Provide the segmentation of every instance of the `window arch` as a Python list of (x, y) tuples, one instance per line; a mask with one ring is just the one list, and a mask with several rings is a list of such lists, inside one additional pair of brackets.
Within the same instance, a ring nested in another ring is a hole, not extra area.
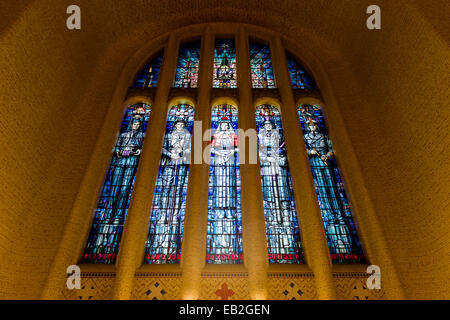
[(119, 248), (124, 224), (127, 213), (144, 139), (151, 110), (150, 105), (143, 103), (137, 103), (128, 107), (123, 118), (120, 131), (114, 148), (112, 157), (108, 171), (101, 190), (91, 229), (81, 262), (84, 263), (100, 263), (109, 264), (115, 262)]
[(288, 163), (280, 112), (278, 108), (269, 104), (262, 104), (255, 109), (256, 126), (258, 137), (258, 149), (260, 161), (260, 167), (263, 197), (263, 202), (267, 241), (269, 263), (300, 263), (304, 262), (299, 226)]
[(149, 231), (146, 243), (145, 256), (145, 263), (152, 264), (160, 264), (179, 263), (181, 256), (181, 248), (183, 233), (189, 170), (191, 147), (191, 141), (194, 118), (194, 107), (188, 104), (178, 104), (170, 108), (167, 116), (166, 129), (160, 163), (158, 176), (156, 181), (150, 220)]
[(237, 108), (228, 104), (219, 104), (212, 107), (211, 124), (212, 132), (209, 176), (208, 199), (207, 244), (207, 263), (214, 264), (236, 264), (243, 263), (242, 230), (241, 195), (240, 188), (240, 174), (238, 140), (238, 115)]
[[(214, 103), (211, 117), (213, 134), (209, 172), (207, 225), (206, 240), (206, 263), (211, 264), (243, 264), (242, 216), (240, 192), (241, 188), (239, 154), (237, 142), (238, 115), (236, 106), (240, 101), (236, 97), (236, 102)], [(169, 107), (163, 146), (150, 215), (144, 262), (148, 264), (176, 264), (180, 262), (181, 256), (189, 167), (189, 160), (195, 110), (192, 103), (180, 103)], [(302, 205), (295, 203), (283, 132), (280, 108), (268, 98), (256, 107), (255, 115), (258, 144), (268, 258), (270, 263), (299, 264), (305, 263), (296, 206)], [(82, 259), (86, 263), (115, 263), (133, 186), (140, 154), (133, 154), (134, 150), (141, 150), (145, 131), (150, 114), (150, 105), (140, 103), (129, 107), (123, 121), (113, 158), (101, 192), (89, 238)], [(301, 104), (297, 109), (307, 148), (320, 208), (333, 263), (365, 262), (364, 255), (358, 238), (349, 203), (327, 131), (321, 107), (313, 104)], [(262, 89), (272, 97), (276, 97), (279, 93), (276, 87), (270, 46), (249, 40), (249, 52), (237, 52), (250, 60), (250, 70), (236, 70), (236, 51), (234, 38), (214, 38), (214, 51), (209, 56), (213, 63), (212, 71), (213, 77), (207, 79), (211, 88), (236, 88), (238, 72), (251, 72), (251, 89)], [(201, 40), (182, 43), (179, 47), (175, 72), (174, 87), (196, 89), (198, 85)], [(319, 94), (314, 80), (289, 51), (284, 52), (294, 95), (298, 94), (299, 90), (307, 90)], [(134, 87), (157, 87), (165, 50), (160, 50), (140, 71), (134, 82)], [(328, 162), (324, 169), (312, 153), (308, 122), (314, 119), (326, 142)], [(129, 132), (134, 118), (139, 118), (142, 137), (137, 148), (121, 151), (120, 158), (116, 156), (121, 146), (120, 137)], [(221, 162), (218, 148), (222, 148), (223, 137), (217, 139), (221, 124), (226, 122), (229, 126), (234, 158), (232, 162)], [(116, 164), (126, 157), (134, 157), (135, 161), (126, 168), (128, 173), (119, 178), (121, 167)], [(176, 132), (177, 123), (184, 123), (181, 131)], [(195, 97), (196, 90), (183, 90)], [(227, 94), (233, 95), (236, 90), (228, 90)], [(219, 91), (214, 90), (215, 97), (220, 96)], [(169, 98), (178, 91), (170, 91)]]

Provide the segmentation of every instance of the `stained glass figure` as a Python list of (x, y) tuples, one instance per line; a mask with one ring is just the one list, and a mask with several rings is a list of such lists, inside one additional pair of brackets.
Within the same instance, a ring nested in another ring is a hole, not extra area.
[(207, 239), (207, 263), (214, 264), (237, 264), (242, 263), (243, 259), (242, 238), (242, 225), (240, 179), (238, 148), (238, 138), (237, 134), (238, 126), (238, 114), (237, 109), (230, 105), (223, 104), (214, 107), (212, 111), (212, 133), (210, 168), (209, 173)]
[(258, 147), (260, 162), (260, 169), (262, 185), (264, 213), (265, 217), (269, 263), (288, 263), (292, 264), (304, 262), (299, 226), (296, 210), (289, 167), (287, 157), (280, 112), (276, 107), (269, 105), (262, 105), (257, 107), (255, 113), (258, 138)]
[(287, 54), (287, 61), (293, 89), (301, 89), (305, 90), (306, 89), (311, 90), (315, 88), (314, 82), (310, 76), (300, 64)]
[(156, 57), (149, 61), (146, 65), (140, 72), (135, 81), (134, 87), (157, 87), (158, 78), (163, 59), (163, 51), (156, 56)]
[(133, 188), (135, 177), (150, 114), (150, 106), (146, 104), (140, 103), (128, 107), (122, 122), (120, 133), (117, 139), (112, 158), (101, 192), (99, 201), (96, 208), (92, 226), (84, 253), (81, 260), (82, 263), (96, 263), (111, 264), (115, 262), (119, 247), (124, 224)]
[(199, 66), (200, 54), (200, 41), (195, 41), (180, 46), (175, 78), (174, 87), (185, 88), (197, 88)]
[(236, 88), (236, 58), (234, 40), (230, 39), (216, 39), (215, 44), (214, 64), (213, 71), (213, 88)]
[(250, 42), (250, 66), (251, 70), (252, 84), (253, 88), (276, 88), (274, 76), (273, 71), (271, 55), (269, 46), (253, 42)]
[(352, 217), (351, 208), (346, 194), (341, 176), (334, 154), (331, 141), (328, 134), (322, 109), (316, 105), (309, 105), (305, 104), (298, 108), (298, 112), (300, 119), (304, 138), (320, 208), (332, 261), (335, 263), (359, 263), (365, 261), (363, 253), (358, 237), (355, 224)]
[(162, 264), (179, 263), (181, 256), (181, 248), (183, 233), (190, 158), (191, 146), (191, 140), (194, 117), (194, 108), (186, 104), (180, 104), (170, 109), (167, 117), (166, 128), (158, 176), (156, 182), (151, 213), (149, 232), (146, 244), (146, 249), (145, 262), (151, 264)]

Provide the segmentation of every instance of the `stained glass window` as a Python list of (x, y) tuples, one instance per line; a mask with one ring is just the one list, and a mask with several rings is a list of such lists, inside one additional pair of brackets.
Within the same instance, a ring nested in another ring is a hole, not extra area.
[(315, 88), (314, 82), (310, 76), (299, 63), (296, 62), (293, 58), (288, 55), (287, 54), (287, 59), (288, 67), (291, 79), (291, 84), (292, 82), (293, 89), (307, 89), (311, 90)]
[(299, 226), (294, 199), (291, 179), (287, 157), (280, 112), (276, 107), (269, 105), (262, 105), (257, 107), (255, 113), (258, 138), (258, 147), (260, 162), (260, 170), (262, 185), (264, 213), (266, 225), (266, 231), (269, 263), (300, 263), (304, 262)]
[(123, 119), (121, 129), (114, 148), (111, 162), (103, 185), (101, 191), (99, 200), (95, 212), (93, 223), (88, 240), (81, 262), (84, 263), (99, 263), (110, 264), (115, 262), (119, 247), (124, 224), (133, 188), (137, 168), (141, 152), (150, 113), (150, 105), (140, 103), (131, 106), (127, 109)]
[(168, 113), (164, 140), (158, 175), (156, 182), (152, 205), (148, 238), (146, 244), (146, 249), (145, 262), (151, 264), (160, 264), (179, 263), (181, 256), (181, 248), (183, 233), (190, 158), (191, 146), (191, 140), (194, 117), (194, 108), (186, 104), (180, 104), (171, 108)]
[(208, 206), (207, 237), (207, 263), (216, 264), (237, 264), (242, 263), (243, 259), (242, 238), (242, 224), (239, 159), (238, 152), (238, 138), (237, 134), (238, 126), (238, 114), (237, 109), (230, 105), (223, 104), (214, 107), (212, 111), (212, 130), (211, 153), (209, 173)]
[(175, 78), (174, 87), (187, 88), (197, 88), (199, 66), (200, 54), (200, 41), (195, 41), (180, 46)]
[(213, 88), (236, 88), (236, 58), (234, 40), (230, 39), (216, 39), (215, 44), (213, 75)]
[(140, 72), (136, 79), (134, 86), (137, 87), (156, 87), (160, 70), (162, 64), (163, 56), (163, 51), (154, 58), (148, 62), (145, 66)]
[(252, 84), (253, 88), (276, 88), (273, 71), (272, 65), (272, 61), (269, 46), (253, 42), (250, 42), (250, 66), (251, 70)]
[(329, 138), (322, 110), (318, 105), (303, 105), (298, 108), (298, 112), (300, 119), (306, 147), (313, 176), (316, 192), (318, 199), (332, 261), (335, 263), (348, 263), (352, 262), (357, 263), (365, 261), (363, 253), (358, 237), (355, 224), (352, 217), (351, 208), (346, 194), (341, 176), (334, 154), (331, 141)]

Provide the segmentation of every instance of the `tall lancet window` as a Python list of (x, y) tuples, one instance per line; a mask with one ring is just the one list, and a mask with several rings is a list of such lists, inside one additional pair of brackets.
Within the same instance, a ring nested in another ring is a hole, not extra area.
[(180, 46), (175, 78), (174, 87), (185, 88), (197, 88), (199, 66), (200, 56), (200, 41), (195, 41)]
[(250, 66), (251, 70), (252, 84), (253, 88), (276, 88), (273, 70), (272, 63), (271, 55), (269, 46), (253, 42), (250, 42)]
[(345, 191), (344, 186), (334, 153), (331, 141), (329, 138), (322, 109), (318, 106), (305, 104), (298, 107), (298, 112), (300, 119), (306, 147), (309, 159), (316, 191), (327, 238), (332, 261), (335, 263), (357, 263), (365, 261), (363, 253), (358, 237), (349, 202)]
[(209, 173), (207, 239), (207, 263), (214, 264), (237, 264), (242, 263), (243, 259), (242, 238), (242, 224), (239, 159), (238, 154), (238, 138), (237, 134), (238, 126), (238, 113), (236, 108), (230, 105), (222, 104), (214, 107), (212, 111), (212, 133), (210, 167)]
[(314, 81), (312, 79), (302, 66), (298, 63), (287, 53), (287, 61), (293, 89), (304, 89), (311, 90), (315, 89)]
[(81, 260), (82, 263), (97, 263), (110, 264), (115, 262), (119, 247), (125, 220), (133, 188), (137, 168), (143, 144), (148, 121), (150, 114), (150, 106), (143, 103), (139, 103), (128, 107), (123, 119), (120, 132), (117, 138), (109, 168), (100, 193), (100, 197), (96, 208), (92, 226), (84, 253)]
[(179, 263), (181, 256), (181, 248), (183, 233), (190, 158), (191, 148), (191, 140), (194, 117), (194, 108), (186, 104), (180, 104), (169, 109), (167, 118), (165, 135), (159, 169), (159, 173), (156, 182), (151, 211), (149, 230), (146, 246), (145, 262), (151, 264), (160, 264)]
[(271, 263), (300, 263), (304, 262), (299, 226), (293, 193), (292, 184), (287, 157), (280, 112), (276, 107), (269, 105), (262, 105), (257, 107), (255, 115), (258, 138), (258, 147), (260, 162), (260, 171), (262, 184), (264, 212), (266, 225), (266, 231), (269, 261)]
[(163, 50), (157, 56), (149, 61), (140, 72), (137, 77), (135, 82), (134, 87), (156, 87), (157, 85), (159, 74), (163, 59)]
[(234, 40), (230, 39), (216, 39), (215, 44), (214, 64), (213, 73), (213, 88), (236, 88), (236, 58)]

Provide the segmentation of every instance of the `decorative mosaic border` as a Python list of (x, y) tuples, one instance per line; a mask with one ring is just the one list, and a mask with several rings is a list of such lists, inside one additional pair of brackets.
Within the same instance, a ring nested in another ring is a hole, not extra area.
[(210, 272), (205, 272), (201, 274), (202, 279), (203, 278), (246, 278), (248, 277), (248, 273), (246, 272), (238, 272), (234, 273), (222, 272), (214, 272), (208, 273)]
[(116, 277), (116, 273), (114, 272), (81, 272), (81, 278), (114, 278)]
[(159, 277), (166, 278), (180, 278), (182, 274), (180, 273), (182, 272), (138, 272), (134, 274), (136, 278), (161, 278)]
[(300, 273), (282, 272), (268, 272), (267, 275), (270, 278), (314, 278), (314, 274), (309, 272), (310, 273)]
[(334, 277), (332, 278), (368, 278), (370, 275), (366, 273), (362, 272), (333, 272), (332, 276)]

